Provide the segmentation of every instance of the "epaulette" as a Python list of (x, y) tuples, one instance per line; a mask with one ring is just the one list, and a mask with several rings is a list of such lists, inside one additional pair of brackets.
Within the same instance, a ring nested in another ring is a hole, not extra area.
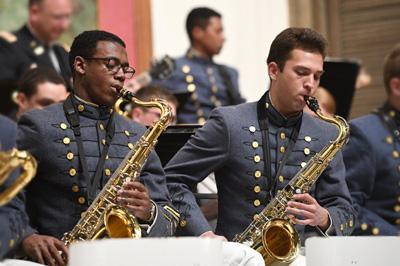
[(61, 45), (64, 49), (66, 52), (70, 52), (70, 46), (64, 43), (61, 43)]
[(7, 31), (0, 31), (0, 38), (4, 39), (5, 40), (9, 43), (13, 43), (17, 41), (17, 36), (12, 33), (11, 33)]

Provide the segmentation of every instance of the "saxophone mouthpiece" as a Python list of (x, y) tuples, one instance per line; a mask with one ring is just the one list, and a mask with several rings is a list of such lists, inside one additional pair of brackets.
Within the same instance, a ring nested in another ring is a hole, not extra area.
[(124, 88), (123, 87), (120, 91), (119, 97), (124, 99), (128, 101), (131, 101), (134, 96), (134, 95), (135, 94), (130, 91)]
[(304, 96), (304, 99), (307, 105), (313, 112), (318, 112), (316, 111), (320, 109), (319, 106), (318, 102), (315, 97), (309, 96)]

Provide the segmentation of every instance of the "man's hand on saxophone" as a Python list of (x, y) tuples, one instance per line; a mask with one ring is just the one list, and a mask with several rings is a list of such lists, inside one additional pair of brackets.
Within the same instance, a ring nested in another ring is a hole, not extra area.
[(122, 189), (118, 193), (117, 202), (128, 210), (137, 218), (143, 221), (152, 222), (152, 208), (153, 204), (151, 203), (149, 193), (146, 187), (141, 183), (136, 181), (134, 182), (125, 182)]
[(42, 264), (50, 265), (51, 266), (56, 265), (60, 266), (67, 265), (68, 257), (68, 250), (64, 243), (58, 239), (51, 236), (35, 234), (33, 234), (23, 239), (22, 246), (23, 250), (27, 256)]
[(288, 202), (288, 206), (286, 210), (289, 218), (293, 223), (297, 224), (314, 226), (318, 226), (322, 231), (326, 231), (330, 225), (330, 220), (328, 211), (324, 208), (320, 206), (316, 199), (307, 193), (302, 194), (296, 194), (293, 196), (293, 200)]

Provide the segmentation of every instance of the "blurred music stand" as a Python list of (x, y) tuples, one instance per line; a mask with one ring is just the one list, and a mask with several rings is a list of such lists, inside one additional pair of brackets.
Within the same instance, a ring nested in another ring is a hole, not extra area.
[(341, 116), (347, 119), (349, 114), (355, 90), (355, 86), (358, 74), (360, 67), (359, 61), (352, 59), (337, 58), (327, 57), (324, 62), (324, 74), (321, 76), (320, 85), (328, 90), (336, 100), (336, 114)]
[(158, 140), (158, 143), (155, 148), (156, 152), (160, 158), (162, 165), (165, 166), (169, 161), (177, 152), (189, 139), (196, 131), (202, 125), (194, 124), (179, 124), (177, 125), (172, 125), (167, 128), (161, 135)]

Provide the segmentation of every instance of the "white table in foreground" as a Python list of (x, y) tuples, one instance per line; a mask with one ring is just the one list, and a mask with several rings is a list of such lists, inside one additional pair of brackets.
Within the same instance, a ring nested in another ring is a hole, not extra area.
[(373, 237), (353, 236), (351, 237), (347, 237), (311, 238), (306, 240), (306, 260), (307, 266), (378, 266), (382, 265), (389, 266), (400, 266), (400, 237), (383, 237), (375, 236)]

